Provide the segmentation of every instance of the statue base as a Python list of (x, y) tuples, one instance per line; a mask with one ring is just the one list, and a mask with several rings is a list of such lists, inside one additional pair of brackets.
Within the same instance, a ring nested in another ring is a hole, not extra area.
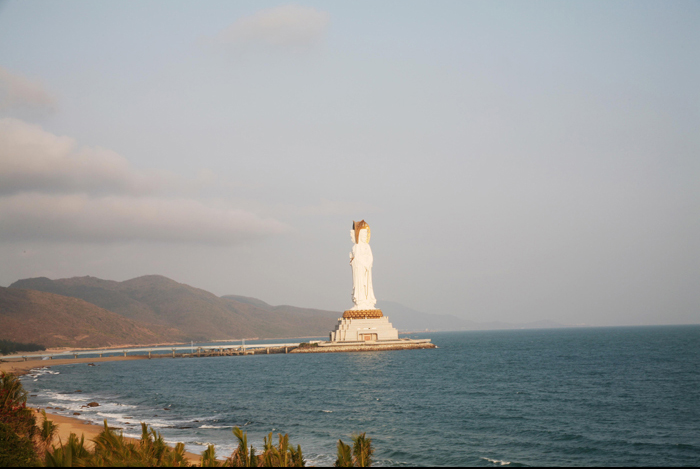
[(338, 322), (334, 330), (330, 332), (330, 342), (334, 343), (345, 342), (373, 342), (394, 341), (398, 340), (398, 330), (392, 326), (388, 317), (384, 316), (381, 310), (374, 309), (372, 310), (351, 310), (345, 311), (342, 318), (339, 318)]
[(371, 319), (384, 317), (382, 311), (378, 309), (372, 309), (370, 310), (346, 310), (343, 314), (343, 319)]

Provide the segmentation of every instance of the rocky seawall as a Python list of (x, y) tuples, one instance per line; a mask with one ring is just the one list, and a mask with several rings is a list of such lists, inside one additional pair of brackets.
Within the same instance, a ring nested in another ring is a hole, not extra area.
[(324, 353), (357, 352), (387, 351), (396, 350), (423, 349), (428, 349), (437, 348), (435, 344), (427, 342), (421, 342), (423, 343), (388, 344), (337, 345), (333, 345), (310, 347), (299, 347), (292, 350), (288, 353)]

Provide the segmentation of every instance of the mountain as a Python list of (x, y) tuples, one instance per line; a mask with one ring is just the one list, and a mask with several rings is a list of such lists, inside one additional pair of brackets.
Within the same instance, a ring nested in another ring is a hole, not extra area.
[(342, 316), (342, 312), (334, 312), (332, 311), (298, 307), (286, 305), (274, 306), (270, 305), (259, 299), (249, 297), (234, 295), (225, 295), (220, 298), (232, 300), (237, 302), (250, 304), (269, 312), (274, 312), (286, 314), (290, 314), (298, 318), (333, 318), (333, 322), (332, 326), (334, 326), (338, 318)]
[(430, 314), (417, 311), (398, 303), (389, 301), (381, 301), (377, 306), (381, 309), (384, 315), (389, 317), (390, 322), (401, 331), (411, 331), (436, 330), (443, 331), (472, 330), (476, 325), (476, 323), (462, 319), (452, 315), (444, 314)]
[(272, 310), (274, 307), (263, 301), (256, 298), (236, 295), (225, 295), (221, 297), (223, 298), (230, 299), (242, 303), (249, 304), (268, 311)]
[(104, 280), (93, 277), (81, 277), (53, 280), (46, 278), (36, 278), (20, 280), (12, 284), (11, 288), (38, 290), (82, 299), (127, 318), (178, 329), (182, 340), (217, 340), (259, 337), (263, 338), (325, 336), (333, 327), (340, 313), (291, 307), (273, 307), (257, 299), (244, 297), (219, 297), (207, 291), (176, 282), (163, 276), (149, 275), (121, 282)]
[(180, 333), (170, 328), (158, 327), (127, 319), (117, 314), (80, 299), (44, 292), (0, 287), (0, 338), (17, 342), (34, 342), (49, 347), (100, 347), (114, 345), (162, 343), (172, 341)]
[(427, 330), (436, 331), (488, 330), (513, 329), (536, 329), (568, 327), (568, 326), (547, 320), (525, 323), (506, 323), (498, 321), (482, 323), (468, 320), (447, 314), (432, 314), (416, 311), (399, 303), (388, 301), (382, 301), (377, 305), (389, 319), (395, 327), (401, 331), (423, 331)]

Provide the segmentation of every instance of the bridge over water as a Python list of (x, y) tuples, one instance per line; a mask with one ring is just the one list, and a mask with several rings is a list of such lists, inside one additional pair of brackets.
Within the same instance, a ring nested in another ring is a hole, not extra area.
[(217, 354), (222, 355), (234, 355), (264, 353), (284, 353), (299, 346), (301, 342), (283, 343), (260, 343), (246, 344), (244, 340), (237, 344), (198, 344), (167, 346), (137, 347), (93, 349), (70, 350), (7, 356), (2, 358), (3, 361), (51, 360), (55, 359), (99, 357), (121, 355), (136, 355), (161, 356), (166, 355), (177, 356), (196, 356)]

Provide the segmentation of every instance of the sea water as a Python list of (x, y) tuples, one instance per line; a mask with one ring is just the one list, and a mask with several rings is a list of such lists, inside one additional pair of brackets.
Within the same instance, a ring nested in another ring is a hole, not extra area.
[[(591, 465), (700, 465), (700, 326), (495, 331), (417, 334), (416, 338), (431, 337), (438, 349), (383, 352), (267, 355), (150, 360), (57, 366), (23, 377), (31, 405), (59, 407), (66, 416), (80, 411), (80, 418), (123, 428), (124, 434), (139, 437), (141, 421), (151, 424), (170, 442), (185, 442), (188, 450), (199, 453), (213, 443), (219, 456), (229, 456), (236, 445), (231, 429), (237, 425), (248, 433), (248, 441), (260, 448), (265, 434), (289, 433), (291, 444), (300, 445), (310, 464), (327, 465), (334, 463), (338, 438), (349, 444), (353, 433), (366, 432), (375, 447), (375, 465), (473, 465), (478, 466)], [(81, 406), (96, 400), (101, 406), (90, 409)]]

